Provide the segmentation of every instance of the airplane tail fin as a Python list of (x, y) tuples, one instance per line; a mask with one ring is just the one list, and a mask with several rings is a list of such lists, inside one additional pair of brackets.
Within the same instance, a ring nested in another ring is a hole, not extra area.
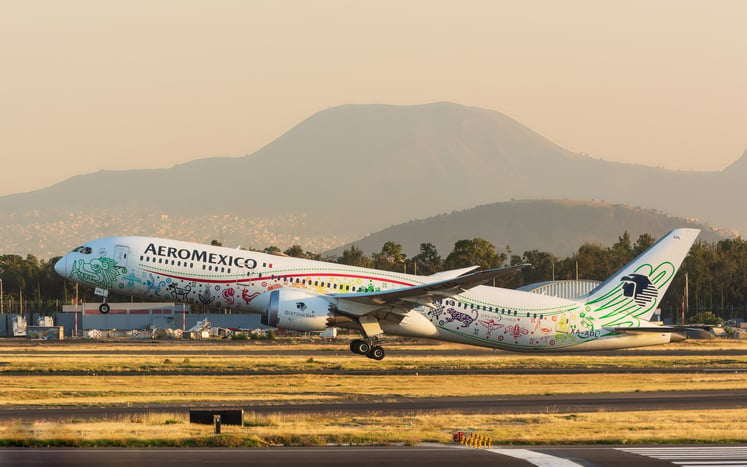
[(672, 280), (700, 231), (699, 229), (681, 228), (670, 232), (624, 267), (585, 296), (579, 298), (585, 302), (584, 314), (596, 320), (603, 326), (627, 326), (636, 327), (641, 326), (641, 321), (649, 320), (660, 303)]

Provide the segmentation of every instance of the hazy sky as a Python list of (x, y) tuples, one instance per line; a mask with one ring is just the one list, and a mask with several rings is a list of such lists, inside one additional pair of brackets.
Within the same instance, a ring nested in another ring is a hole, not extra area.
[(316, 111), (347, 103), (419, 104), (446, 101), (501, 111), (568, 149), (604, 159), (686, 170), (722, 170), (747, 150), (747, 2), (667, 0), (450, 1), (418, 0), (335, 1), (55, 0), (0, 0), (0, 154), (2, 165), (0, 195), (40, 189), (75, 175), (105, 169), (158, 168), (205, 157), (250, 155)]

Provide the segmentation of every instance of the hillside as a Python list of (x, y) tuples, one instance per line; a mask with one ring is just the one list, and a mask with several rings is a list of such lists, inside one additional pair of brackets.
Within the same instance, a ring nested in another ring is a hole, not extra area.
[(747, 155), (722, 172), (681, 172), (599, 160), (569, 152), (499, 112), (447, 103), (414, 106), (350, 105), (330, 108), (308, 118), (256, 153), (244, 157), (202, 159), (166, 169), (97, 172), (78, 176), (43, 190), (0, 197), (0, 241), (6, 251), (44, 255), (61, 254), (85, 239), (114, 234), (167, 235), (195, 241), (221, 240), (228, 245), (258, 246), (299, 244), (311, 250), (325, 250), (390, 226), (438, 214), (511, 199), (563, 199), (602, 200), (664, 211), (673, 215), (696, 218), (721, 228), (747, 230), (747, 192), (741, 186), (747, 175)]
[(419, 253), (420, 244), (429, 242), (435, 245), (439, 253), (444, 257), (450, 253), (458, 240), (481, 237), (491, 242), (501, 251), (506, 251), (507, 245), (515, 255), (533, 249), (550, 252), (561, 257), (572, 255), (584, 242), (596, 243), (606, 246), (613, 244), (627, 230), (633, 240), (643, 233), (648, 233), (657, 238), (677, 227), (694, 227), (702, 229), (699, 239), (711, 242), (724, 238), (723, 234), (693, 221), (672, 217), (656, 211), (598, 202), (587, 202), (564, 200), (522, 200), (489, 204), (466, 210), (441, 215), (393, 226), (341, 247), (328, 252), (328, 256), (340, 256), (343, 250), (354, 244), (368, 254), (380, 251), (386, 241), (393, 241), (403, 245), (403, 251), (410, 257)]

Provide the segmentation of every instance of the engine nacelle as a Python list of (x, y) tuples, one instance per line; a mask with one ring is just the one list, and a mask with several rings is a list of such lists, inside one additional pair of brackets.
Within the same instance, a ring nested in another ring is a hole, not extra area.
[(302, 332), (320, 332), (327, 329), (329, 320), (335, 314), (331, 310), (331, 304), (329, 300), (322, 296), (302, 290), (289, 288), (281, 288), (270, 292), (269, 301), (266, 311), (261, 318), (261, 323), (268, 326)]

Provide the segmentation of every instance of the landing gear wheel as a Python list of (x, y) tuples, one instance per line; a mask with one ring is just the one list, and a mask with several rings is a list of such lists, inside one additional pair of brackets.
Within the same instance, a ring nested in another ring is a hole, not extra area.
[(101, 303), (103, 304), (99, 305), (99, 310), (101, 314), (105, 314), (109, 313), (110, 309), (110, 306), (106, 303)]
[(356, 339), (350, 342), (350, 350), (354, 353), (364, 355), (368, 353), (371, 347), (369, 343), (360, 339)]
[(376, 345), (376, 346), (371, 347), (369, 351), (366, 355), (369, 358), (376, 360), (381, 360), (385, 357), (385, 353), (383, 348), (380, 346)]

